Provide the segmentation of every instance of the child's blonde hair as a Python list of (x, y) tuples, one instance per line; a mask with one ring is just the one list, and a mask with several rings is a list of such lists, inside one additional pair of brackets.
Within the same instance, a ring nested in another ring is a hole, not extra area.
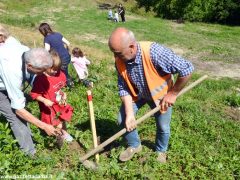
[(52, 69), (57, 70), (59, 70), (61, 67), (61, 62), (60, 58), (58, 54), (55, 50), (51, 49), (49, 52), (52, 58), (53, 62)]

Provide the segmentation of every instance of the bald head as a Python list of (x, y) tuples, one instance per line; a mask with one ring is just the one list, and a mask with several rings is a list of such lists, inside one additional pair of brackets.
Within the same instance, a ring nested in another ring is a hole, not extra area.
[(125, 28), (121, 27), (119, 27), (114, 30), (110, 36), (108, 44), (109, 44), (110, 49), (113, 48), (115, 49), (115, 47), (120, 48), (124, 48), (129, 45), (130, 42), (134, 42), (136, 41), (134, 36), (133, 32), (132, 32)]
[[(112, 32), (112, 33), (109, 38), (108, 44), (111, 51), (114, 53), (115, 57), (117, 56), (124, 60), (128, 60), (130, 58), (132, 59), (136, 52), (137, 45), (136, 40), (132, 31), (129, 31), (128, 29), (121, 27), (117, 28)], [(123, 54), (126, 54), (127, 57), (123, 57)]]

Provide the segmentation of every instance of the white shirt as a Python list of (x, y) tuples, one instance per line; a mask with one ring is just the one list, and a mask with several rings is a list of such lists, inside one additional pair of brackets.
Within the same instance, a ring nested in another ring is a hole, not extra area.
[(114, 15), (115, 15), (114, 19), (118, 22), (119, 22), (119, 19), (117, 11)]
[(23, 76), (22, 78), (22, 54), (29, 49), (28, 47), (23, 45), (18, 41), (14, 38), (10, 36), (5, 42), (0, 44), (0, 90), (7, 90), (8, 96), (10, 99), (11, 103), (11, 107), (14, 109), (23, 109), (25, 106), (25, 98), (21, 88)]

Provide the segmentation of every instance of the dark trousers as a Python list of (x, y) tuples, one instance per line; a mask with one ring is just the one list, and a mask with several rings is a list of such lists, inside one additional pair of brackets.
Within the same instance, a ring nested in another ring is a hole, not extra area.
[(68, 66), (70, 62), (70, 57), (71, 59), (70, 55), (69, 57), (65, 59), (61, 59), (62, 65), (61, 64), (61, 69), (64, 73), (66, 77), (67, 81), (68, 82), (66, 82), (68, 87), (71, 87), (72, 85), (72, 80), (69, 74), (68, 70)]
[(123, 22), (125, 22), (125, 14), (123, 13), (124, 14), (120, 14), (122, 21)]

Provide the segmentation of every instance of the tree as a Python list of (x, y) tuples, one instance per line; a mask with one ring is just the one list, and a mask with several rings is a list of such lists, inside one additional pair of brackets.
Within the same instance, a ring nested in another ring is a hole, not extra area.
[(169, 19), (176, 19), (183, 18), (190, 21), (212, 22), (216, 22), (220, 23), (240, 25), (240, 0), (151, 0), (147, 1), (143, 0), (136, 0), (138, 7), (144, 7), (146, 11), (152, 10), (156, 13), (158, 17)]

